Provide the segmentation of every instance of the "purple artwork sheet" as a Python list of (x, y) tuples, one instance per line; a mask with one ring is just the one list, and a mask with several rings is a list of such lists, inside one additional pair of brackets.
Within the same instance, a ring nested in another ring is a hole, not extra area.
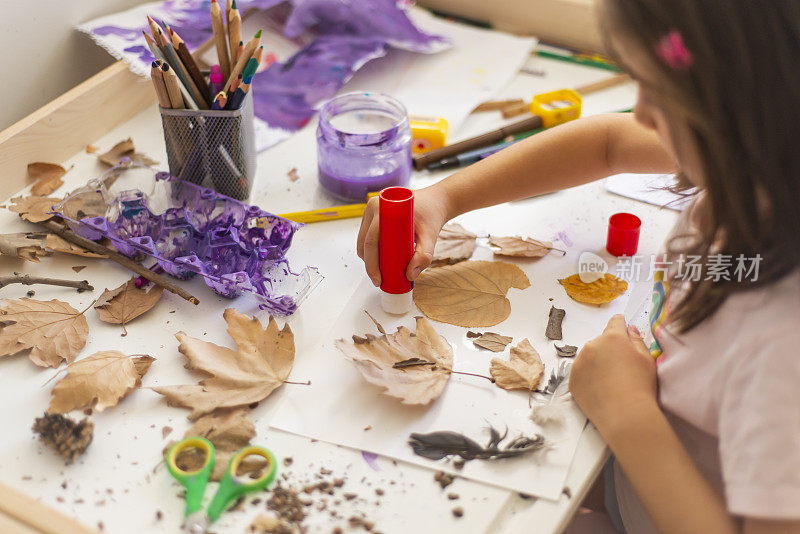
[[(241, 14), (249, 9), (274, 10), (285, 22), (283, 33), (286, 38), (298, 40), (312, 32), (318, 36), (286, 61), (274, 63), (254, 77), (252, 86), (256, 117), (265, 122), (270, 129), (293, 132), (305, 125), (314, 115), (316, 105), (332, 96), (367, 62), (385, 55), (389, 47), (424, 53), (433, 53), (446, 49), (449, 45), (443, 38), (427, 34), (416, 28), (404, 11), (410, 3), (391, 0), (293, 0), (286, 2), (278, 0), (242, 0), (237, 3)], [(159, 21), (165, 21), (182, 37), (191, 51), (212, 37), (209, 0), (166, 0), (137, 7), (125, 12), (101, 18), (78, 27), (113, 55), (128, 62), (133, 72), (147, 76), (153, 59), (141, 32), (148, 29), (145, 15), (149, 14)], [(261, 149), (287, 137), (275, 133), (271, 141), (257, 143)]]

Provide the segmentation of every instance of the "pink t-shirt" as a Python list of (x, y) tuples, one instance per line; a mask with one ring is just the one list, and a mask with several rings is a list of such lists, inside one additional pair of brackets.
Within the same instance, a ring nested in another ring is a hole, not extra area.
[[(772, 519), (800, 519), (800, 274), (799, 270), (770, 285), (732, 294), (711, 317), (685, 334), (675, 334), (668, 325), (654, 328), (662, 354), (658, 360), (659, 401), (675, 431), (702, 474), (725, 499), (732, 515)], [(617, 498), (625, 527), (629, 534), (656, 532), (631, 486), (617, 465), (615, 476)], [(676, 228), (685, 228), (694, 206), (684, 213)]]

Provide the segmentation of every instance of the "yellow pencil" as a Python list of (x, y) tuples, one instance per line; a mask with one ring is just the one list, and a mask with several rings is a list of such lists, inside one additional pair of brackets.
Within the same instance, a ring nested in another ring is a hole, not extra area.
[[(336, 206), (314, 210), (281, 214), (278, 216), (300, 223), (312, 223), (351, 218), (355, 218), (363, 216), (367, 203), (365, 203)], [(380, 192), (373, 192), (368, 194), (368, 199), (377, 196)]]

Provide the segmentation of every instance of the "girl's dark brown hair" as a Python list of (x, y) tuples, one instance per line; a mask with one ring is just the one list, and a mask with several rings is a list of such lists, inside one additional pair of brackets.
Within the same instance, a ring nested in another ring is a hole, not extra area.
[[(730, 268), (731, 281), (705, 280), (688, 282), (680, 302), (671, 313), (670, 322), (684, 333), (707, 319), (732, 293), (776, 281), (800, 266), (800, 103), (800, 0), (604, 0), (601, 14), (609, 51), (620, 57), (614, 46), (634, 46), (647, 57), (649, 77), (631, 72), (656, 95), (658, 105), (664, 109), (677, 148), (677, 138), (688, 139), (700, 157), (700, 179), (708, 197), (704, 200), (702, 233), (694, 240), (674, 239), (668, 244), (668, 259), (674, 259), (677, 254), (702, 256), (703, 262), (711, 254), (730, 255), (735, 268), (738, 257), (751, 258), (762, 256), (757, 280), (736, 281)], [(685, 69), (673, 69), (660, 58), (656, 51), (659, 41), (671, 31), (678, 31), (692, 56), (692, 65)]]

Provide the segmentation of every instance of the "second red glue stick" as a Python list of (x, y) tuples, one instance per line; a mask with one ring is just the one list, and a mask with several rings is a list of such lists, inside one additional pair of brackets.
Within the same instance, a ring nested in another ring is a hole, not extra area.
[(381, 273), (382, 306), (385, 312), (395, 314), (405, 314), (411, 309), (413, 283), (406, 278), (406, 269), (414, 253), (414, 214), (413, 191), (403, 187), (388, 187), (379, 193), (379, 269)]

